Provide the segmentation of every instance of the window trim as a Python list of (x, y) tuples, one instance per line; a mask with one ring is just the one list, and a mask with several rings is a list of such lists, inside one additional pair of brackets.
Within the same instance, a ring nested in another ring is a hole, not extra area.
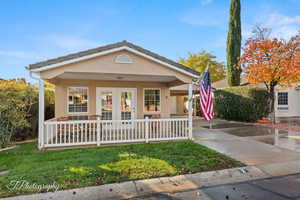
[[(149, 114), (154, 114), (161, 113), (161, 111), (162, 105), (161, 107), (162, 99), (162, 95), (161, 88), (143, 88), (143, 112)], [(160, 107), (159, 105), (160, 110), (158, 111), (149, 111), (145, 110), (145, 90), (159, 90), (160, 100)]]
[[(277, 106), (280, 107), (288, 107), (289, 105), (289, 92), (277, 92)], [(287, 96), (287, 104), (279, 104), (279, 93), (285, 93)]]
[[(90, 96), (89, 91), (89, 87), (75, 86), (70, 86), (72, 87), (67, 87), (67, 109), (66, 107), (67, 111), (67, 114), (88, 114), (89, 112), (89, 99), (90, 101), (89, 96)], [(69, 89), (71, 89), (72, 88), (82, 88), (87, 89), (87, 112), (69, 112)]]

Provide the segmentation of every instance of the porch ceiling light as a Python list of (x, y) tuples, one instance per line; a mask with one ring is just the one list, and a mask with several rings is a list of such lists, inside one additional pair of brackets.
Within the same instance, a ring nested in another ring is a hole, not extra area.
[(123, 77), (120, 76), (116, 77), (118, 80), (121, 80), (125, 78)]

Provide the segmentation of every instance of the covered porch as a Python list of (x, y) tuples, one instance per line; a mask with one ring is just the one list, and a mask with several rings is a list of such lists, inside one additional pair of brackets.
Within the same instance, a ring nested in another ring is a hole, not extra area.
[[(66, 147), (71, 146), (94, 145), (143, 142), (190, 139), (192, 138), (192, 104), (189, 104), (188, 115), (181, 117), (171, 117), (171, 87), (178, 86), (185, 84), (188, 88), (188, 99), (192, 100), (193, 89), (192, 85), (193, 79), (199, 77), (196, 73), (186, 69), (178, 64), (166, 59), (140, 49), (130, 43), (125, 42), (118, 44), (122, 46), (114, 51), (110, 51), (97, 56), (84, 59), (71, 62), (74, 56), (67, 58), (39, 63), (30, 71), (39, 75), (39, 91), (40, 95), (39, 118), (39, 148)], [(44, 80), (55, 85), (55, 118), (44, 122)]]
[(97, 145), (127, 143), (147, 142), (192, 139), (191, 131), (189, 131), (189, 120), (188, 115), (183, 117), (171, 116), (170, 108), (171, 104), (170, 100), (171, 96), (170, 88), (171, 86), (183, 83), (175, 77), (169, 76), (138, 75), (116, 74), (83, 73), (70, 73), (66, 72), (48, 81), (56, 85), (56, 99), (55, 118), (47, 121), (43, 122), (43, 135), (40, 139), (42, 148), (63, 147), (89, 145)]

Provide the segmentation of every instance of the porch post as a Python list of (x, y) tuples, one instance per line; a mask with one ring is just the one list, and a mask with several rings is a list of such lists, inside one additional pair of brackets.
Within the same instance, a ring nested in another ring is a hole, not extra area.
[(193, 89), (193, 84), (191, 83), (189, 84), (188, 95), (188, 127), (189, 139), (192, 139), (193, 138), (192, 131), (193, 126), (192, 123), (193, 106), (193, 95), (192, 97)]
[(44, 112), (44, 106), (45, 102), (44, 101), (45, 97), (44, 86), (44, 82), (41, 78), (39, 81), (39, 111), (38, 115), (39, 117), (39, 121), (38, 126), (39, 124), (38, 135), (38, 148), (41, 149), (44, 145)]

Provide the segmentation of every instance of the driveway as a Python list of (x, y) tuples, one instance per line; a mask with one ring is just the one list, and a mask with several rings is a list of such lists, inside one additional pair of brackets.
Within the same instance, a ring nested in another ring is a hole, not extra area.
[[(208, 129), (202, 127), (206, 127), (205, 122), (197, 120), (195, 123), (193, 135), (196, 142), (203, 145), (229, 156), (244, 163), (248, 165), (256, 165), (279, 162), (284, 162), (291, 161), (300, 160), (300, 153), (294, 150), (288, 149), (289, 145), (295, 148), (295, 144), (299, 143), (299, 146), (296, 148), (300, 147), (299, 138), (291, 137), (293, 138), (288, 138), (289, 142), (282, 143), (288, 148), (282, 148), (285, 146), (276, 145), (272, 145), (262, 142), (259, 140), (261, 136), (265, 137), (269, 137), (273, 138), (272, 131), (263, 132), (259, 132), (255, 127), (242, 124), (244, 123), (229, 122), (222, 120), (216, 120), (214, 125), (215, 129)], [(242, 137), (235, 135), (240, 135), (244, 137)], [(251, 135), (252, 137), (247, 136)], [(299, 135), (300, 138), (300, 132)]]

